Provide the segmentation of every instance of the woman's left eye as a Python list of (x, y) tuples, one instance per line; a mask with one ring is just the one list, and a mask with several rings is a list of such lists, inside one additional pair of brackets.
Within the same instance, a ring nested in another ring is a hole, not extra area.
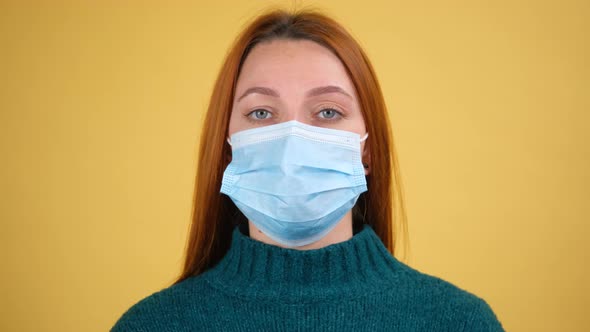
[(320, 118), (327, 119), (333, 119), (337, 117), (341, 116), (341, 113), (335, 109), (333, 108), (323, 108), (319, 113)]

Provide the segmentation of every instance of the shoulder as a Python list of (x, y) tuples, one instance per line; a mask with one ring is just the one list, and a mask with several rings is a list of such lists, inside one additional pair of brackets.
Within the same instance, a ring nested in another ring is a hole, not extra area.
[(111, 329), (112, 332), (151, 331), (185, 331), (187, 327), (180, 325), (182, 321), (190, 320), (197, 323), (200, 317), (205, 317), (206, 313), (202, 312), (203, 306), (207, 292), (207, 286), (202, 277), (200, 276), (189, 278), (177, 284), (168, 287), (154, 293), (142, 299), (133, 305), (126, 311), (122, 315)]
[(481, 297), (437, 276), (426, 274), (398, 261), (401, 271), (400, 285), (405, 291), (406, 296), (405, 303), (422, 316), (427, 316), (429, 320), (456, 327), (453, 330), (462, 331), (505, 331), (489, 304)]

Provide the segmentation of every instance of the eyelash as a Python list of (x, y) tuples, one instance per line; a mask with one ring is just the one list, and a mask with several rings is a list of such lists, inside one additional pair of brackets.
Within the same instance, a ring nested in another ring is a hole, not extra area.
[(266, 114), (272, 115), (272, 112), (263, 108), (258, 108), (248, 113), (246, 116), (250, 121), (263, 121), (269, 119), (268, 117), (267, 117), (263, 119), (259, 119), (255, 117), (256, 112), (264, 111), (268, 113)]
[[(248, 120), (256, 122), (268, 120), (268, 119), (272, 118), (273, 113), (270, 111), (264, 108), (257, 108), (246, 114), (246, 116)], [(317, 113), (317, 114), (321, 114), (323, 112), (327, 110), (331, 110), (335, 112), (337, 114), (333, 115), (338, 119), (344, 116), (343, 112), (337, 107), (336, 107), (332, 105), (328, 105), (326, 106), (322, 106), (318, 112)], [(255, 117), (256, 112), (260, 112), (258, 111), (263, 111), (268, 112), (266, 113), (272, 117), (266, 117), (262, 119), (259, 119)], [(321, 121), (337, 121), (333, 118), (328, 118), (320, 117)]]
[(330, 110), (335, 112), (334, 118), (322, 118), (322, 121), (337, 121), (335, 120), (343, 117), (343, 112), (338, 109), (337, 107), (330, 105), (328, 106), (322, 106), (320, 110), (317, 114), (321, 114), (323, 112), (327, 110)]

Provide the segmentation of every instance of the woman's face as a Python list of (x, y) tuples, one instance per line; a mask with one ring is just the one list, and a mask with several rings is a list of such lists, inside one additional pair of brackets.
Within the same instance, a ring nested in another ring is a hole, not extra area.
[[(244, 62), (237, 83), (236, 92), (229, 124), (229, 135), (244, 130), (294, 120), (310, 125), (353, 132), (364, 135), (366, 130), (354, 87), (341, 61), (328, 49), (316, 43), (305, 40), (276, 40), (255, 45)], [(364, 143), (360, 150), (364, 151)]]

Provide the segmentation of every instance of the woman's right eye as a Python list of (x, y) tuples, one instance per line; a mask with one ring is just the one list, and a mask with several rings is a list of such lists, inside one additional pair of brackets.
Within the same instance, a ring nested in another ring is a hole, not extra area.
[(263, 109), (256, 109), (248, 114), (248, 117), (257, 120), (263, 120), (271, 118), (272, 114), (267, 110)]

